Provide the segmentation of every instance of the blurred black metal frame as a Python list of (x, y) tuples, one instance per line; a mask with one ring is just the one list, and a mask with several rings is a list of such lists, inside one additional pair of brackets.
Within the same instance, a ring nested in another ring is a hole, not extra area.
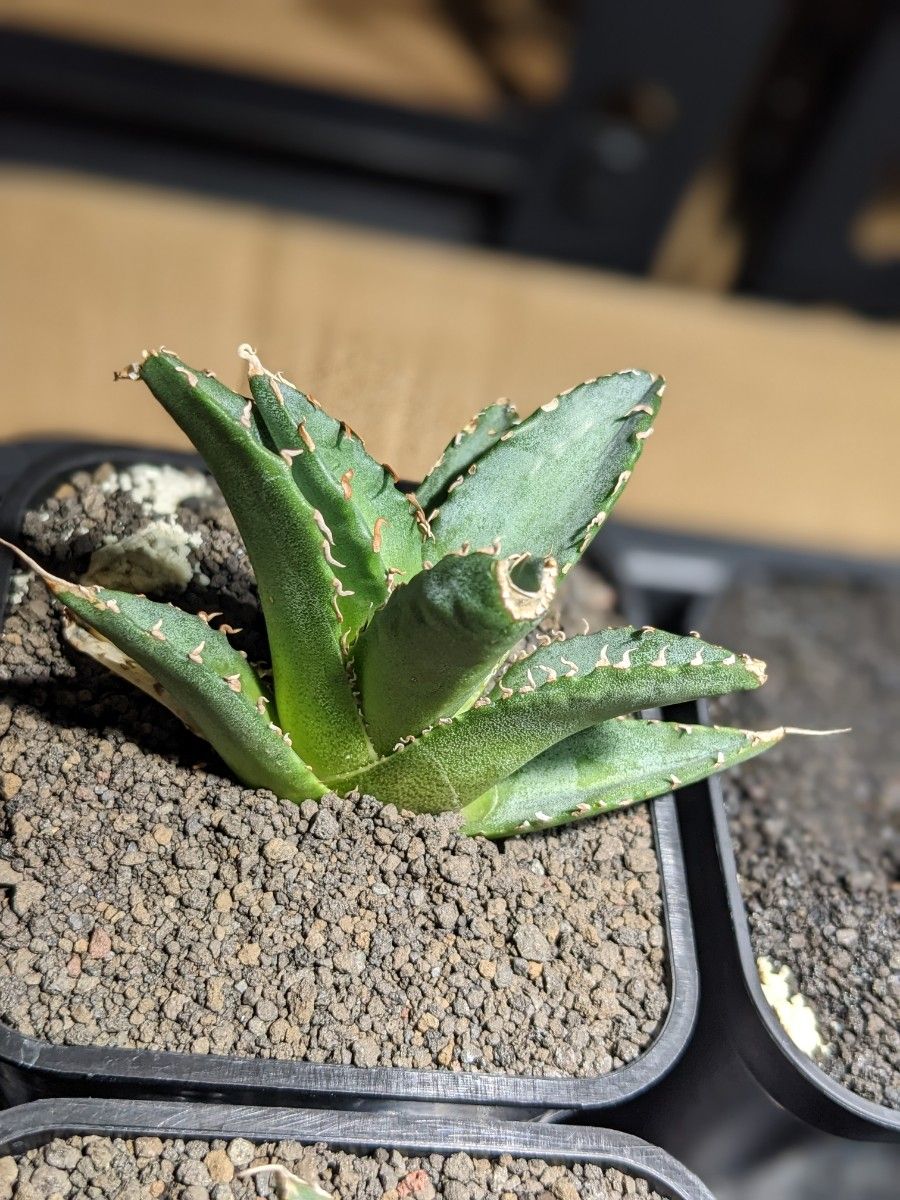
[[(744, 177), (738, 181), (735, 200), (747, 232), (746, 254), (740, 282), (742, 289), (796, 301), (826, 300), (846, 304), (878, 317), (900, 312), (900, 261), (887, 250), (883, 259), (867, 257), (856, 242), (855, 225), (882, 188), (900, 179), (900, 8), (895, 0), (863, 0), (855, 7), (833, 2), (814, 14), (826, 28), (810, 30), (800, 13), (766, 79), (755, 116), (749, 119), (741, 154)], [(793, 120), (784, 116), (783, 108), (792, 110)], [(799, 68), (795, 55), (806, 53)], [(887, 202), (900, 203), (894, 194)]]
[(640, 6), (586, 2), (577, 4), (569, 80), (559, 100), (543, 108), (509, 104), (491, 118), (471, 119), (409, 109), (15, 29), (0, 32), (0, 159), (68, 166), (367, 221), (449, 239), (487, 244), (634, 271), (645, 271), (686, 183), (724, 137), (780, 17), (780, 0), (724, 7), (715, 0), (687, 0), (676, 7), (664, 0), (645, 0)]
[[(11, 28), (0, 30), (0, 161), (66, 167), (212, 193), (444, 239), (498, 247), (634, 272), (647, 272), (688, 184), (700, 168), (724, 154), (733, 169), (731, 209), (747, 236), (740, 288), (795, 300), (839, 301), (881, 316), (900, 310), (900, 264), (864, 262), (852, 244), (851, 228), (861, 208), (900, 157), (900, 17), (895, 0), (860, 0), (851, 17), (822, 21), (811, 33), (813, 68), (803, 79), (804, 36), (811, 0), (759, 0), (752, 4), (722, 4), (715, 0), (643, 0), (639, 6), (584, 0), (576, 4), (568, 79), (558, 99), (541, 107), (508, 100), (492, 115), (477, 119), (372, 101)], [(771, 95), (788, 80), (805, 89), (803, 118), (775, 129)], [(446, 0), (445, 11), (460, 9), (458, 24), (476, 7)], [(754, 168), (753, 153), (770, 154), (768, 167)]]

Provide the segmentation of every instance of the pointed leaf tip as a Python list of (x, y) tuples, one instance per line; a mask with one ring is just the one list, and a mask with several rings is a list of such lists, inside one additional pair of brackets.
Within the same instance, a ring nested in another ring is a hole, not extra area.
[(746, 730), (637, 719), (614, 719), (563, 740), (516, 771), (463, 808), (465, 833), (494, 838), (567, 824), (645, 801), (698, 781), (767, 751), (780, 740), (781, 730), (767, 731), (771, 736)]
[(823, 737), (852, 732), (852, 727), (848, 727), (824, 730), (817, 730), (786, 726), (781, 726), (777, 730), (767, 731), (774, 734), (779, 731), (784, 735), (803, 736), (816, 736)]
[(70, 583), (66, 580), (49, 572), (17, 545), (5, 539), (0, 536), (0, 545), (10, 552), (28, 567), (35, 572), (52, 593), (57, 594), (64, 589), (77, 593), (88, 599), (94, 595), (96, 589), (82, 585)]
[(207, 739), (240, 779), (250, 786), (269, 788), (281, 796), (298, 801), (319, 796), (326, 789), (282, 737), (274, 739), (259, 714), (271, 702), (258, 675), (223, 633), (210, 627), (207, 619), (140, 596), (92, 585), (71, 584), (46, 571), (10, 542), (1, 542), (34, 569), (72, 617), (63, 629), (67, 642), (174, 712), (192, 731)]
[(457, 433), (445, 448), (441, 456), (417, 490), (417, 497), (423, 508), (430, 512), (440, 506), (452, 490), (458, 486), (465, 474), (475, 472), (479, 461), (491, 446), (503, 438), (520, 420), (514, 406), (501, 400), (477, 413), (467, 425)]

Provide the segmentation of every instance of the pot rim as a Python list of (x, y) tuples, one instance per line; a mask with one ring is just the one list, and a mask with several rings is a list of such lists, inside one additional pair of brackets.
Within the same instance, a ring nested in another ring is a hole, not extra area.
[(325, 1142), (338, 1148), (365, 1152), (383, 1147), (418, 1154), (463, 1152), (488, 1158), (505, 1154), (563, 1162), (586, 1162), (640, 1176), (673, 1200), (714, 1200), (707, 1188), (673, 1156), (633, 1135), (605, 1129), (504, 1121), (410, 1116), (400, 1113), (366, 1113), (189, 1102), (73, 1098), (39, 1100), (0, 1112), (0, 1155), (20, 1154), (55, 1137), (94, 1135), (117, 1137), (153, 1136), (204, 1140), (242, 1138), (257, 1142), (280, 1141)]

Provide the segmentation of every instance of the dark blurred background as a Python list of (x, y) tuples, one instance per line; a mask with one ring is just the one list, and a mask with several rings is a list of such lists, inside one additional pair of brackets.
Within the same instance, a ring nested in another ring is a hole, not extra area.
[[(440, 443), (485, 402), (509, 394), (524, 412), (579, 379), (635, 362), (666, 374), (680, 410), (666, 425), (667, 450), (652, 453), (623, 510), (637, 519), (688, 529), (885, 556), (900, 551), (897, 407), (892, 396), (900, 358), (895, 320), (900, 307), (900, 14), (891, 0), (696, 0), (613, 3), (564, 0), (167, 0), (2, 0), (0, 158), (0, 348), (29, 360), (28, 403), (4, 401), (0, 437), (63, 432), (178, 445), (178, 435), (159, 413), (124, 411), (109, 372), (149, 341), (171, 344), (239, 381), (235, 344), (250, 339), (369, 431), (376, 451), (412, 475), (427, 471)], [(868, 464), (854, 480), (852, 506), (828, 483), (850, 461)], [(704, 458), (702, 477), (683, 468), (712, 437), (729, 451)], [(769, 487), (759, 496), (759, 464), (764, 461)]]
[(893, 0), (756, 0), (751, 4), (650, 0), (629, 4), (559, 0), (289, 0), (159, 0), (146, 6), (100, 0), (5, 0), (3, 154), (8, 160), (96, 169), (148, 182), (172, 184), (459, 241), (506, 248), (706, 287), (797, 300), (832, 301), (884, 317), (900, 311), (900, 24)]
[[(0, 248), (0, 340), (12, 385), (0, 403), (0, 438), (59, 433), (178, 446), (180, 436), (152, 406), (125, 404), (110, 375), (145, 344), (164, 342), (237, 385), (236, 344), (248, 339), (365, 433), (372, 447), (409, 477), (425, 472), (446, 437), (483, 404), (509, 394), (525, 412), (578, 379), (628, 365), (650, 366), (671, 378), (667, 414), (623, 508), (632, 518), (675, 528), (889, 558), (900, 552), (897, 383), (900, 358), (900, 11), (891, 0), (633, 0), (629, 3), (530, 0), (0, 0)], [(784, 1116), (736, 1074), (731, 1116), (700, 1130), (681, 1120), (670, 1145), (726, 1200), (879, 1199), (897, 1195), (898, 1151), (815, 1135)]]

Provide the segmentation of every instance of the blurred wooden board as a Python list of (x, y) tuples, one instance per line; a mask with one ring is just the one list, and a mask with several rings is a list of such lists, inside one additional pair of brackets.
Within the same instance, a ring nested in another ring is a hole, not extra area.
[(638, 365), (667, 375), (669, 386), (657, 429), (619, 511), (632, 519), (709, 532), (888, 556), (900, 552), (900, 404), (900, 335), (897, 328), (823, 310), (797, 310), (627, 280), (589, 271), (431, 244), (264, 210), (64, 174), (7, 169), (0, 173), (0, 225), (4, 268), (0, 290), (0, 338), (8, 381), (0, 412), (0, 438), (55, 433), (181, 446), (180, 433), (140, 386), (112, 382), (112, 373), (149, 345), (168, 344), (198, 367), (210, 367), (234, 387), (243, 383), (236, 345), (250, 340), (264, 357), (362, 432), (372, 450), (408, 477), (424, 473), (450, 435), (485, 403), (507, 395), (525, 412), (586, 376)]
[(13, 27), (88, 41), (120, 49), (183, 59), (199, 64), (250, 73), (298, 85), (315, 86), (384, 101), (476, 114), (491, 110), (501, 99), (493, 80), (433, 0), (389, 0), (377, 3), (360, 0), (154, 0), (150, 4), (129, 0), (0, 0), (0, 16)]

